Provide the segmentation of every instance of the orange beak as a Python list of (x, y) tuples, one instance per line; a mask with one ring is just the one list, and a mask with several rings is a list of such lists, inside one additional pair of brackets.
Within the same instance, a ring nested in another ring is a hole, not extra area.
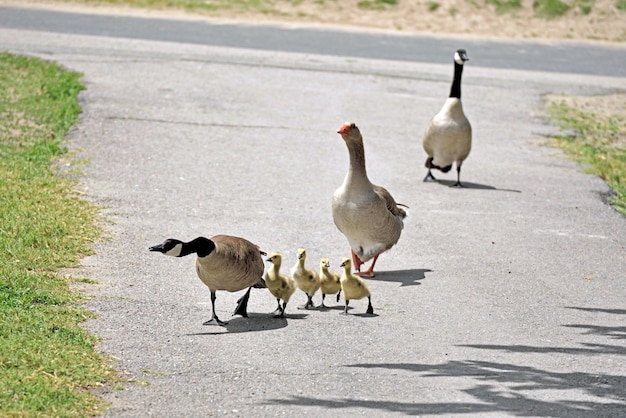
[(349, 124), (345, 124), (336, 132), (342, 135), (345, 134), (347, 134), (350, 129), (350, 125)]

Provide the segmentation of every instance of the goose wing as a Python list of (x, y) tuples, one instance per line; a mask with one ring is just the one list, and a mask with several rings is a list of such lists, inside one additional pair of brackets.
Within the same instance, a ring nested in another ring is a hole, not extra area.
[(374, 185), (374, 191), (385, 203), (388, 211), (393, 215), (402, 219), (406, 218), (406, 210), (402, 209), (389, 192), (388, 190), (381, 186)]

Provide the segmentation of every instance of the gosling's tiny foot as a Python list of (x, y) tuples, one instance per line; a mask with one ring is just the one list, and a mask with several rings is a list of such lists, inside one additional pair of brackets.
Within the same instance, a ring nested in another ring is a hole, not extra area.
[(279, 318), (284, 316), (284, 310), (281, 308), (277, 308), (273, 313), (272, 311), (272, 316), (275, 318)]
[(303, 305), (298, 307), (299, 310), (315, 310), (316, 308), (312, 301), (309, 301)]

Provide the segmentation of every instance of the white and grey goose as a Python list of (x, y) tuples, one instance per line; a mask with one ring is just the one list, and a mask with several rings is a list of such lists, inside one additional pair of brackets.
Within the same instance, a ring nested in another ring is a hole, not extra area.
[[(349, 167), (343, 183), (334, 193), (332, 199), (332, 212), (334, 223), (347, 239), (350, 245), (354, 269), (358, 275), (365, 277), (374, 277), (374, 266), (380, 254), (390, 249), (398, 242), (404, 225), (403, 220), (407, 214), (394, 199), (386, 188), (371, 183), (367, 176), (363, 140), (360, 130), (354, 123), (346, 123), (337, 132), (341, 135), (348, 149), (349, 155)], [(362, 264), (373, 259), (372, 264), (366, 272), (359, 272)]]
[(211, 325), (216, 324), (222, 326), (228, 324), (219, 319), (215, 310), (216, 291), (221, 290), (234, 292), (248, 288), (247, 292), (238, 301), (237, 307), (233, 315), (240, 315), (247, 318), (247, 307), (251, 287), (266, 288), (263, 276), (265, 267), (262, 255), (266, 255), (258, 246), (243, 238), (226, 235), (217, 235), (210, 238), (200, 237), (188, 242), (183, 242), (176, 239), (167, 239), (163, 243), (149, 247), (149, 251), (160, 252), (168, 256), (181, 257), (195, 253), (197, 254), (196, 265), (196, 271), (199, 278), (211, 290), (212, 316), (204, 325)]
[(457, 181), (454, 186), (463, 187), (460, 180), (461, 165), (470, 153), (472, 140), (472, 128), (464, 113), (461, 100), (461, 83), (464, 64), (469, 59), (465, 49), (458, 49), (454, 55), (454, 76), (449, 96), (441, 109), (430, 122), (423, 135), (423, 146), (428, 156), (424, 165), (429, 169), (424, 181), (436, 181), (430, 169), (437, 169), (446, 173), (452, 168), (452, 164), (456, 163)]

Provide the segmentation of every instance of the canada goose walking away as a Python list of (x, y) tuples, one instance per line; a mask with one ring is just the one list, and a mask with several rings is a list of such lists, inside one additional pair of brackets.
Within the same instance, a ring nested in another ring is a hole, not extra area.
[[(354, 123), (346, 123), (337, 132), (341, 135), (348, 149), (349, 155), (349, 168), (342, 185), (335, 191), (332, 200), (332, 212), (335, 225), (346, 237), (350, 245), (354, 267), (358, 274), (364, 277), (374, 277), (374, 267), (379, 255), (394, 246), (399, 240), (403, 226), (403, 220), (406, 216), (406, 211), (399, 206), (389, 192), (383, 187), (372, 184), (367, 176), (363, 140), (360, 130)], [(368, 270), (360, 273), (361, 264), (373, 259), (372, 263)]]
[(222, 326), (228, 324), (219, 319), (215, 309), (216, 291), (221, 290), (234, 292), (248, 288), (244, 296), (239, 299), (237, 308), (234, 314), (238, 314), (247, 317), (247, 306), (251, 287), (265, 287), (263, 279), (264, 265), (262, 255), (266, 254), (261, 252), (258, 246), (243, 238), (226, 235), (217, 235), (210, 238), (199, 237), (187, 243), (176, 239), (167, 239), (163, 243), (149, 247), (150, 251), (162, 253), (169, 256), (180, 257), (195, 253), (197, 254), (196, 265), (196, 271), (199, 278), (210, 289), (212, 308), (212, 318), (203, 325), (211, 325), (216, 324)]
[[(272, 266), (268, 270), (265, 275), (265, 282), (272, 295), (277, 298), (278, 308), (273, 313), (274, 317), (283, 317), (290, 298), (296, 290), (296, 284), (292, 279), (285, 275), (280, 273), (280, 269), (282, 262), (282, 254), (275, 252), (270, 254), (266, 261), (271, 262)], [(281, 307), (281, 298), (283, 302)]]
[(322, 258), (320, 261), (320, 277), (321, 283), (320, 288), (322, 295), (322, 301), (318, 308), (328, 308), (324, 303), (325, 298), (327, 294), (337, 294), (336, 300), (339, 302), (341, 293), (341, 288), (340, 275), (335, 272), (330, 270), (330, 260), (327, 258)]
[(298, 288), (306, 294), (308, 299), (306, 303), (298, 309), (316, 309), (312, 299), (312, 298), (320, 287), (320, 278), (318, 274), (315, 270), (305, 267), (306, 255), (306, 250), (300, 247), (297, 251), (297, 259), (296, 263), (291, 270), (291, 275), (295, 282)]
[(461, 99), (461, 82), (464, 63), (470, 59), (464, 49), (460, 49), (455, 52), (454, 59), (454, 76), (449, 97), (440, 110), (431, 121), (425, 131), (423, 139), (423, 146), (428, 156), (425, 165), (428, 171), (424, 181), (436, 181), (430, 170), (437, 169), (446, 173), (452, 168), (452, 164), (456, 162), (457, 178), (456, 187), (463, 187), (460, 180), (461, 167), (463, 162), (471, 152), (472, 130), (470, 123), (464, 114)]
[(345, 305), (344, 314), (348, 314), (349, 300), (358, 300), (367, 297), (368, 299), (368, 307), (366, 313), (369, 314), (374, 314), (372, 303), (371, 305), (371, 295), (368, 287), (362, 278), (352, 273), (351, 268), (351, 259), (346, 257), (342, 261), (341, 267), (343, 268), (343, 272), (341, 276), (341, 286), (345, 301)]

